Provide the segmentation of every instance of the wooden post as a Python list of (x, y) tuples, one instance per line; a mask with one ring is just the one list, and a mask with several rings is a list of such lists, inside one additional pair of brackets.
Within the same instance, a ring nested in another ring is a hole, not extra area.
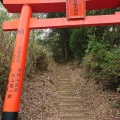
[(16, 42), (14, 47), (14, 51), (13, 55), (12, 60), (8, 82), (6, 93), (4, 104), (2, 116), (2, 120), (17, 120), (18, 113), (19, 109), (21, 95), (22, 91), (22, 87), (24, 76), (25, 65), (26, 61), (26, 57), (28, 45), (29, 35), (29, 27), (30, 19), (32, 15), (32, 11), (31, 7), (27, 5), (23, 5), (21, 13), (21, 15), (17, 32), (16, 38)]

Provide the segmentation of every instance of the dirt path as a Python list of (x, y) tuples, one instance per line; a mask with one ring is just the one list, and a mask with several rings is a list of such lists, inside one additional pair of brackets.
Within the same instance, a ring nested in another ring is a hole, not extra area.
[(29, 80), (25, 80), (24, 84), (23, 93), (21, 101), (21, 106), (19, 116), (19, 120), (119, 120), (119, 110), (111, 107), (108, 101), (109, 100), (113, 101), (116, 96), (112, 93), (108, 93), (104, 92), (96, 85), (92, 82), (90, 82), (81, 77), (81, 73), (80, 69), (79, 69), (73, 65), (66, 65), (52, 64), (50, 69), (46, 72), (42, 73), (43, 72), (39, 72), (30, 79)]

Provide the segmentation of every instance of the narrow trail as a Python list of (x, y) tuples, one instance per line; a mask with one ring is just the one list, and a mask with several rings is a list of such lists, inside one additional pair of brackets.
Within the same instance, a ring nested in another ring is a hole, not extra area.
[(21, 105), (19, 115), (19, 120), (118, 120), (120, 119), (118, 115), (116, 115), (120, 112), (116, 109), (111, 108), (110, 104), (109, 104), (108, 100), (117, 97), (113, 95), (114, 94), (104, 92), (96, 85), (92, 82), (90, 82), (86, 80), (81, 76), (81, 72), (79, 68), (78, 69), (75, 65), (67, 64), (69, 65), (52, 64), (48, 71), (46, 72), (40, 72), (40, 71), (31, 78), (25, 80), (23, 90), (23, 94), (21, 100)]
[(75, 71), (72, 71), (68, 70), (69, 68), (63, 73), (58, 74), (63, 77), (60, 77), (59, 84), (60, 84), (58, 92), (59, 92), (59, 113), (58, 118), (61, 120), (93, 120), (92, 115), (87, 107), (88, 106), (84, 106), (83, 101), (82, 95), (81, 97), (79, 94), (79, 90), (77, 84), (74, 82), (80, 77), (79, 74), (76, 75)]

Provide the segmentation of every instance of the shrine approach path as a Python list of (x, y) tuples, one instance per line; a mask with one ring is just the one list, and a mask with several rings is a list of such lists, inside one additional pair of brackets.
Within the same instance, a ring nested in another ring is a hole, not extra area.
[(63, 65), (55, 63), (52, 63), (49, 68), (48, 71), (44, 71), (44, 72), (39, 71), (30, 78), (25, 80), (23, 90), (23, 94), (21, 100), (21, 105), (19, 115), (19, 120), (119, 120), (119, 119), (116, 115), (116, 111), (110, 107), (108, 100), (111, 95), (110, 93), (103, 92), (100, 88), (91, 81), (83, 78), (82, 75), (81, 69), (75, 64), (65, 64)]

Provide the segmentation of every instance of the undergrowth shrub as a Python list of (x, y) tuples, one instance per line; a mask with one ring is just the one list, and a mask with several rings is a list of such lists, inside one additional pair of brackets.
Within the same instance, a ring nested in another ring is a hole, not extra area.
[(6, 86), (8, 78), (8, 77), (10, 66), (12, 55), (13, 48), (14, 38), (15, 37), (11, 36), (11, 32), (5, 33), (2, 31), (0, 31), (0, 92), (3, 100), (4, 97)]
[(44, 71), (42, 70), (47, 70), (49, 63), (49, 62), (51, 58), (52, 53), (51, 55), (51, 53), (47, 51), (45, 47), (40, 45), (39, 44), (37, 41), (32, 41), (29, 43), (28, 54), (27, 60), (26, 71), (26, 76), (29, 77), (37, 71), (39, 70)]
[(71, 34), (70, 39), (69, 45), (71, 50), (73, 54), (73, 56), (76, 60), (78, 60), (76, 59), (81, 60), (81, 58), (85, 55), (85, 51), (87, 46), (88, 41), (87, 43), (88, 39), (87, 34), (87, 30), (84, 26), (84, 28), (77, 28), (73, 29)]
[[(14, 43), (15, 37), (15, 36), (11, 36), (11, 34), (13, 35), (13, 33), (7, 32), (9, 33), (4, 33), (4, 35), (2, 31), (0, 31), (0, 91), (2, 98), (3, 99), (4, 99), (5, 91), (7, 83), (9, 72), (12, 56)], [(26, 76), (31, 76), (35, 72), (39, 70), (47, 70), (47, 69), (49, 62), (51, 54), (50, 52), (46, 52), (48, 51), (42, 46), (41, 46), (36, 42), (30, 42), (29, 45), (28, 56), (27, 61), (26, 72)], [(6, 39), (7, 38), (9, 39)]]
[(6, 11), (0, 1), (0, 96), (1, 94), (3, 100), (5, 92), (5, 91), (8, 78), (8, 75), (10, 67), (11, 60), (14, 43), (15, 37), (15, 32), (3, 32), (2, 29), (2, 25), (4, 21), (8, 21), (13, 19), (14, 17), (14, 15), (12, 14), (10, 14)]
[(83, 65), (83, 69), (84, 67), (86, 77), (91, 77), (95, 79), (97, 83), (98, 82), (100, 82), (104, 84), (102, 85), (108, 86), (114, 84), (118, 84), (120, 81), (120, 47), (118, 47), (112, 50), (109, 50), (108, 47), (110, 45), (106, 44), (105, 44), (104, 40), (98, 41), (96, 40), (95, 36), (91, 36), (93, 37), (90, 37), (90, 41), (89, 41), (87, 50), (86, 51), (86, 56), (84, 58)]

